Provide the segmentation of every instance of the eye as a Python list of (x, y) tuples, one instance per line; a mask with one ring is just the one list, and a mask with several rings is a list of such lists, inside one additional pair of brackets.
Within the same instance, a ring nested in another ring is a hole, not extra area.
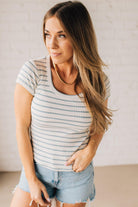
[(65, 38), (67, 37), (63, 34), (61, 34), (60, 33), (59, 38)]
[(44, 33), (45, 37), (50, 37), (50, 34), (48, 33)]

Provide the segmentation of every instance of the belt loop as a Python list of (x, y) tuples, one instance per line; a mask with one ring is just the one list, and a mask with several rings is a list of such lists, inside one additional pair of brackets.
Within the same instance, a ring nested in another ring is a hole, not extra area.
[(55, 171), (55, 177), (54, 178), (55, 182), (58, 182), (58, 171)]

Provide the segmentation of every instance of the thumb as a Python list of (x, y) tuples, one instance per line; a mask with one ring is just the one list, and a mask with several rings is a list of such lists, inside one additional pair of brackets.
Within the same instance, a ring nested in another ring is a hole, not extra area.
[(66, 166), (70, 165), (74, 162), (76, 158), (75, 154), (70, 157), (72, 158), (68, 158), (70, 159), (65, 163)]

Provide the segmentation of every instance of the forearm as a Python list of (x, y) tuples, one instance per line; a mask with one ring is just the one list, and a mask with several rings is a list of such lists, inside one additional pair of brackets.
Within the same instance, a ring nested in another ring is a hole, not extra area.
[(94, 152), (96, 153), (98, 147), (103, 137), (104, 133), (100, 133), (102, 134), (96, 134), (91, 136), (89, 140), (89, 142), (87, 146), (88, 149), (96, 151)]
[(29, 128), (28, 128), (22, 124), (17, 124), (16, 127), (16, 133), (18, 148), (21, 160), (24, 167), (26, 176), (28, 180), (35, 179), (36, 176), (35, 173), (33, 158), (33, 153), (30, 139), (29, 134)]

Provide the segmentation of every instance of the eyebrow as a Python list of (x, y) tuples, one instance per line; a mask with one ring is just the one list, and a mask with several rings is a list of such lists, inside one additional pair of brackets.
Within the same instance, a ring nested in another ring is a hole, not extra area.
[[(63, 33), (65, 33), (65, 31), (61, 31), (63, 30), (57, 32), (58, 34)], [(49, 33), (49, 31), (45, 29), (46, 30), (44, 31)]]

